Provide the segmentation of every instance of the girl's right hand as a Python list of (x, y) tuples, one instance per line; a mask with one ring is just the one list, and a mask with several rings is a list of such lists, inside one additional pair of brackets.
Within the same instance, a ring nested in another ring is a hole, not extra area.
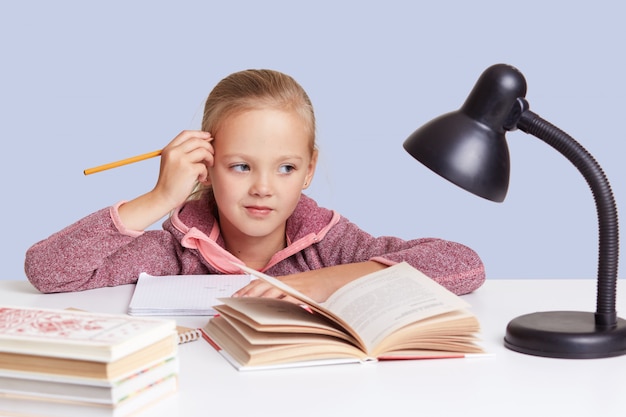
[(195, 131), (187, 130), (182, 132), (177, 136), (162, 150), (159, 176), (155, 187), (152, 192), (160, 200), (169, 206), (169, 211), (180, 205), (186, 200), (198, 181), (206, 181), (208, 177), (208, 167), (213, 166), (213, 147), (211, 143), (213, 139), (210, 133), (202, 131)]
[(213, 139), (210, 133), (201, 131), (188, 131), (182, 132), (177, 136), (162, 150), (159, 176), (155, 187), (149, 192), (119, 206), (118, 212), (120, 221), (126, 230), (143, 231), (184, 202), (189, 196), (197, 181), (203, 182), (208, 179), (208, 167), (212, 166), (214, 153), (211, 142)]

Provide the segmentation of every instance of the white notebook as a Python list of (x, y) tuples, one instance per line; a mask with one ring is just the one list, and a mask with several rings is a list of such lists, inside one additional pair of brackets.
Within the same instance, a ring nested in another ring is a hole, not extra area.
[(235, 292), (249, 283), (252, 279), (250, 275), (189, 275), (153, 276), (146, 273), (140, 273), (128, 310), (129, 315), (158, 315), (168, 316), (185, 315), (189, 316), (196, 315), (209, 316), (217, 314), (213, 306), (219, 303), (218, 298), (223, 297), (229, 297)]

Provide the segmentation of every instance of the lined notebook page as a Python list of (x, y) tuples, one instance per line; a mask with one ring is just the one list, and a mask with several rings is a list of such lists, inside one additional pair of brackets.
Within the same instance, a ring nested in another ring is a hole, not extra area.
[(191, 275), (153, 276), (142, 272), (139, 277), (128, 309), (129, 315), (162, 315), (166, 316), (187, 315), (215, 315), (216, 311), (212, 307), (220, 302), (216, 298), (230, 296), (236, 291), (249, 283), (251, 279), (251, 275)]

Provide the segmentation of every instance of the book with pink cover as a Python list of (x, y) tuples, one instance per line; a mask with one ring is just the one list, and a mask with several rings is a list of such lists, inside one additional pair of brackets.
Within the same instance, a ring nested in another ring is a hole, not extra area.
[(0, 353), (14, 353), (100, 362), (112, 362), (170, 337), (176, 342), (177, 335), (175, 321), (142, 317), (132, 317), (120, 314), (92, 313), (83, 311), (24, 307), (5, 307), (0, 307)]

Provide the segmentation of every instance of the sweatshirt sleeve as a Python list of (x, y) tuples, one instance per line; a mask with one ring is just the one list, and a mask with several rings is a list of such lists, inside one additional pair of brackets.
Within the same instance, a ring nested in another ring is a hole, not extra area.
[(437, 238), (424, 238), (408, 240), (388, 236), (374, 237), (342, 217), (338, 224), (329, 232), (320, 244), (318, 250), (328, 252), (320, 256), (325, 259), (332, 259), (334, 264), (357, 262), (373, 260), (389, 266), (400, 262), (405, 261), (451, 291), (458, 295), (469, 293), (479, 288), (485, 280), (485, 271), (483, 263), (477, 253), (467, 246), (454, 242)]
[(25, 274), (34, 287), (43, 293), (79, 291), (108, 286), (135, 283), (141, 271), (156, 275), (178, 274), (180, 270), (178, 256), (179, 246), (171, 234), (163, 230), (153, 230), (142, 232), (120, 230), (119, 219), (116, 223), (117, 205), (93, 213), (30, 247), (25, 254)]

